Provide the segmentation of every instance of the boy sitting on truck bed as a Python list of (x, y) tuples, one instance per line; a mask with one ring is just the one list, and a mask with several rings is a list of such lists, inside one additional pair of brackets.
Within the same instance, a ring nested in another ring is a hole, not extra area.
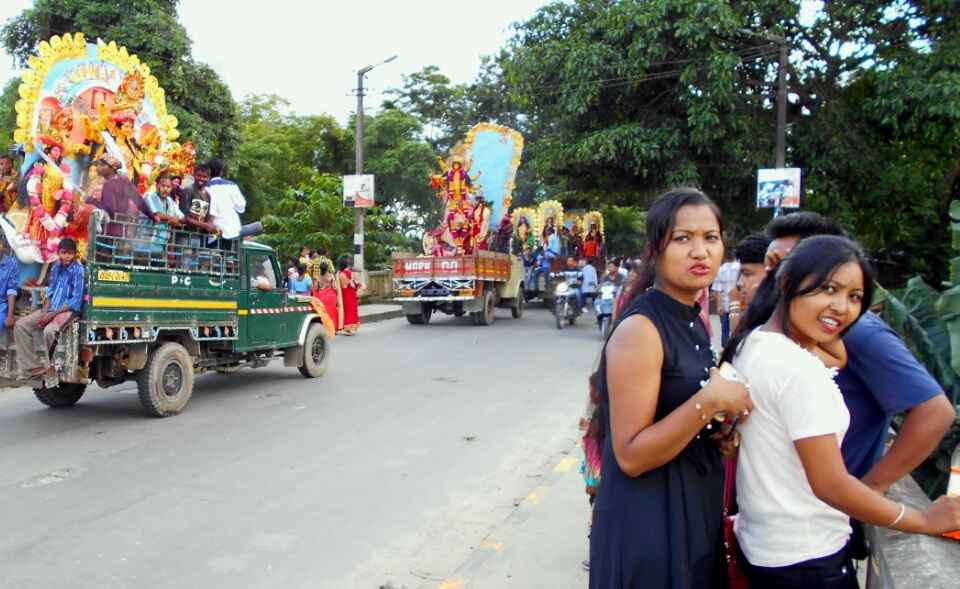
[[(79, 314), (82, 308), (84, 293), (84, 268), (76, 259), (76, 243), (69, 237), (60, 241), (58, 252), (59, 262), (51, 268), (46, 300), (42, 308), (17, 321), (14, 330), (20, 370), (34, 377), (43, 375), (46, 371), (49, 363), (49, 352), (53, 346), (60, 331), (75, 314)], [(42, 345), (44, 352), (42, 358), (36, 350)]]
[(14, 314), (18, 290), (19, 266), (15, 257), (4, 236), (0, 233), (0, 290), (4, 291), (0, 299), (0, 337), (4, 337), (2, 341), (6, 343), (7, 330), (13, 328), (15, 324)]

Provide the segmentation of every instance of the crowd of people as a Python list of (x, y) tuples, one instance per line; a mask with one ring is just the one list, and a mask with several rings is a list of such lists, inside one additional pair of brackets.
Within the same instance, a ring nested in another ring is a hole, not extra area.
[(327, 256), (325, 251), (304, 246), (300, 250), (298, 258), (288, 259), (285, 286), (291, 295), (313, 296), (322, 302), (327, 313), (335, 323), (337, 332), (349, 336), (355, 335), (360, 327), (359, 308), (359, 298), (364, 286), (352, 270), (353, 262), (352, 256), (344, 255), (339, 258), (336, 264)]
[[(869, 310), (875, 272), (860, 246), (835, 222), (810, 212), (795, 213), (774, 219), (764, 231), (738, 242), (725, 275), (718, 277), (725, 256), (723, 215), (717, 206), (698, 189), (675, 189), (657, 198), (646, 218), (648, 242), (641, 264), (624, 290), (619, 316), (589, 384), (596, 407), (585, 434), (586, 472), (593, 507), (589, 567), (591, 588), (701, 588), (742, 586), (761, 588), (857, 588), (854, 560), (867, 557), (861, 525), (870, 524), (910, 533), (936, 534), (960, 528), (960, 497), (940, 498), (924, 511), (884, 497), (884, 492), (930, 455), (956, 416), (942, 389), (883, 320)], [(702, 314), (710, 287), (718, 298), (726, 346), (716, 359)], [(888, 429), (893, 415), (907, 412), (895, 441), (887, 448)]]

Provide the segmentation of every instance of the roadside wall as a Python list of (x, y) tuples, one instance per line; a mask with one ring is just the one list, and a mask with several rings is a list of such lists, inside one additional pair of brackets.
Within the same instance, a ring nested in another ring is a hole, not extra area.
[(388, 270), (374, 271), (367, 272), (367, 287), (366, 292), (362, 298), (364, 302), (385, 302), (390, 298), (392, 291), (392, 271)]

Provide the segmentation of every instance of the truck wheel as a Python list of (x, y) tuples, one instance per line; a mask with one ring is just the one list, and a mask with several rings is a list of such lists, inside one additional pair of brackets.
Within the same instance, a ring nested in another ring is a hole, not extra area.
[(488, 290), (485, 294), (483, 300), (483, 306), (481, 310), (477, 312), (471, 313), (474, 325), (483, 326), (488, 326), (494, 323), (495, 317), (495, 307), (493, 293)]
[(298, 368), (301, 374), (306, 378), (315, 378), (323, 376), (327, 369), (330, 350), (323, 326), (318, 323), (314, 323), (309, 328), (305, 340), (303, 348), (303, 364)]
[(406, 316), (409, 323), (417, 325), (425, 325), (429, 323), (433, 313), (433, 309), (429, 303), (421, 303), (421, 309), (419, 314), (410, 314)]
[(169, 342), (163, 344), (150, 355), (146, 365), (137, 375), (138, 394), (143, 407), (150, 416), (165, 417), (180, 413), (187, 404), (192, 396), (194, 373), (192, 359), (184, 347), (177, 343)]
[(524, 312), (525, 306), (525, 296), (522, 289), (514, 301), (514, 304), (511, 308), (511, 313), (513, 318), (518, 319), (522, 317)]
[(76, 404), (85, 392), (86, 385), (82, 384), (62, 383), (53, 388), (38, 388), (34, 389), (34, 393), (37, 399), (46, 406), (53, 408), (62, 408), (71, 407)]

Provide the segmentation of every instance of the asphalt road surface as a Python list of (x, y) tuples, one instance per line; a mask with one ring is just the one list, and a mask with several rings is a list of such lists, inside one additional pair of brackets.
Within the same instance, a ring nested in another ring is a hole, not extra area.
[(143, 416), (132, 383), (104, 391), (93, 386), (74, 409), (47, 410), (25, 389), (0, 392), (0, 588), (391, 588), (572, 588), (586, 586), (587, 507), (580, 477), (577, 422), (585, 407), (587, 377), (599, 354), (599, 337), (589, 317), (576, 326), (558, 332), (546, 310), (529, 308), (524, 319), (514, 320), (502, 309), (493, 327), (473, 327), (468, 320), (437, 315), (430, 326), (409, 326), (402, 318), (362, 327), (359, 337), (337, 339), (327, 377), (311, 381), (277, 364), (228, 376), (210, 375), (197, 378), (193, 399), (182, 415), (162, 420)]

